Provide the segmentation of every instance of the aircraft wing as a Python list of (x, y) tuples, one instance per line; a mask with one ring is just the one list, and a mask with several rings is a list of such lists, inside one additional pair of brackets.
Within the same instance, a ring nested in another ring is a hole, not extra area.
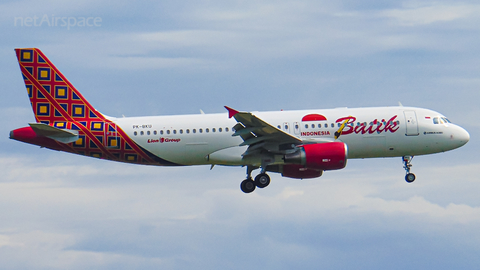
[(244, 156), (259, 152), (266, 149), (268, 152), (281, 153), (285, 153), (294, 150), (296, 146), (304, 143), (303, 141), (271, 125), (249, 112), (240, 112), (226, 106), (225, 107), (229, 113), (229, 118), (234, 117), (238, 123), (234, 126), (235, 131), (232, 136), (239, 136), (245, 141), (239, 145), (242, 146), (247, 145), (249, 146), (247, 150), (243, 155)]

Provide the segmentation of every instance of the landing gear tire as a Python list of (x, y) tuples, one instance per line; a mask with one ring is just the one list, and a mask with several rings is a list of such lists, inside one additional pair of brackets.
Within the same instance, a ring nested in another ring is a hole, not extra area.
[(246, 179), (242, 181), (240, 186), (242, 191), (245, 193), (250, 193), (254, 191), (256, 187), (256, 183), (250, 178), (251, 179)]
[(270, 183), (270, 178), (267, 174), (263, 173), (261, 173), (255, 177), (255, 181), (254, 181), (256, 186), (260, 188), (264, 188), (268, 186)]
[(405, 178), (406, 182), (411, 183), (415, 181), (416, 177), (413, 173), (410, 173), (406, 174)]

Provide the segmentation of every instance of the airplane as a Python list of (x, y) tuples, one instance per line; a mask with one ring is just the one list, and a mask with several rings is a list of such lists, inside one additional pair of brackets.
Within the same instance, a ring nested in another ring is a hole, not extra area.
[[(344, 169), (348, 159), (391, 157), (402, 157), (403, 166), (406, 172), (405, 179), (409, 184), (417, 178), (411, 171), (413, 156), (443, 152), (461, 147), (469, 141), (470, 137), (467, 131), (439, 113), (428, 109), (398, 106), (392, 107), (348, 108), (284, 111), (244, 112), (225, 106), (227, 111), (223, 113), (209, 114), (136, 117), (123, 117), (119, 118), (107, 116), (96, 110), (38, 48), (24, 48), (15, 50), (34, 114), (36, 122), (10, 132), (11, 139), (55, 150), (120, 162), (165, 166), (208, 165), (241, 166), (246, 167), (246, 177), (240, 184), (241, 190), (247, 194), (258, 188), (264, 188), (270, 184), (270, 177), (267, 172), (279, 173), (284, 177), (303, 179), (320, 177), (326, 171)], [(260, 173), (252, 179), (252, 172), (260, 168)]]

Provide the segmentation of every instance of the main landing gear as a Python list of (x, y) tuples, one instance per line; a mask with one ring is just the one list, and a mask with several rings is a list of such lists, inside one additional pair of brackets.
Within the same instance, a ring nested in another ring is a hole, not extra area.
[(405, 178), (406, 182), (411, 183), (414, 181), (415, 181), (416, 177), (413, 173), (410, 173), (410, 170), (412, 166), (411, 162), (413, 158), (413, 156), (403, 156), (404, 169), (406, 170), (406, 174)]
[(250, 193), (254, 191), (256, 187), (260, 188), (264, 188), (268, 186), (270, 183), (270, 177), (266, 174), (264, 170), (262, 168), (262, 172), (255, 177), (255, 180), (252, 179), (251, 174), (254, 168), (251, 166), (247, 166), (247, 175), (246, 179), (242, 181), (240, 186), (242, 191), (245, 193)]

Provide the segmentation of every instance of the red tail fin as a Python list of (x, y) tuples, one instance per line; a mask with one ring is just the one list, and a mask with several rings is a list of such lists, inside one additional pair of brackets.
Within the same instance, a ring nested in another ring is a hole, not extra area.
[[(103, 115), (94, 109), (91, 105), (66, 78), (47, 58), (39, 49), (33, 48), (26, 48), (22, 49), (15, 49), (17, 57), (23, 76), (32, 107), (37, 122), (53, 125), (57, 126), (57, 123), (103, 120), (105, 119)], [(63, 125), (58, 127), (65, 128)]]

